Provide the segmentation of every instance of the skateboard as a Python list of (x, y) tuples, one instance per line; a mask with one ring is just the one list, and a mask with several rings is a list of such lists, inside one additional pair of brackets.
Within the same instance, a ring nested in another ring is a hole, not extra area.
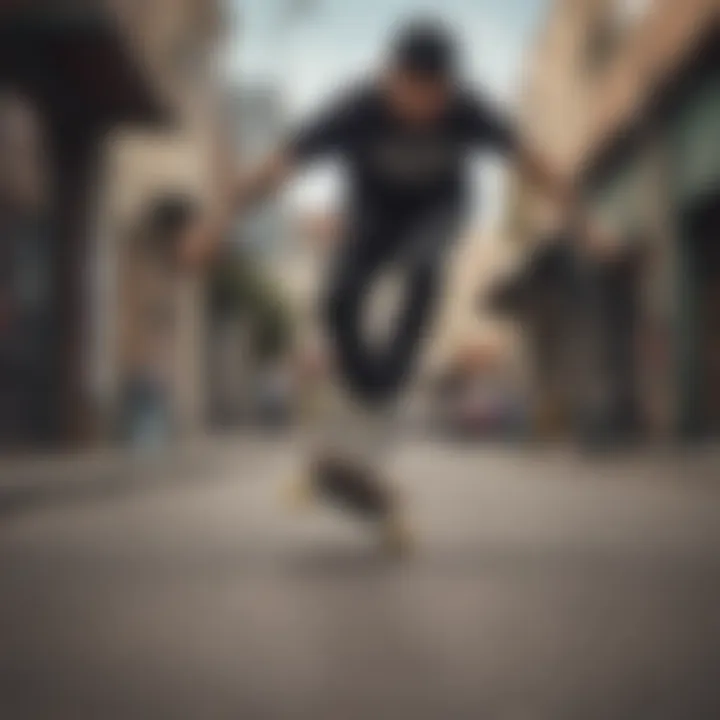
[(290, 485), (289, 500), (294, 508), (305, 508), (317, 502), (332, 506), (378, 529), (382, 548), (392, 554), (404, 554), (412, 549), (413, 539), (404, 517), (402, 504), (398, 493), (390, 485), (388, 481), (367, 465), (340, 455), (327, 453), (317, 455), (310, 464), (308, 471)]
[(307, 419), (307, 434), (303, 441), (303, 455), (309, 459), (303, 473), (289, 485), (288, 499), (294, 508), (305, 508), (317, 502), (334, 507), (358, 520), (378, 529), (382, 547), (390, 552), (397, 554), (407, 552), (413, 544), (411, 534), (405, 520), (401, 498), (381, 469), (395, 446), (396, 417), (394, 408), (379, 411), (363, 408), (336, 388), (334, 392), (328, 392), (315, 403)]

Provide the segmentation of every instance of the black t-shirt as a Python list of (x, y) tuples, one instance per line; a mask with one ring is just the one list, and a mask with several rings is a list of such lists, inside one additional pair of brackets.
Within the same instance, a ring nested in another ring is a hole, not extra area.
[(515, 133), (495, 109), (478, 95), (468, 91), (458, 90), (443, 117), (431, 126), (419, 129), (401, 122), (391, 113), (377, 88), (370, 85), (363, 85), (351, 91), (302, 128), (291, 138), (290, 149), (296, 159), (305, 162), (323, 156), (336, 156), (344, 162), (349, 174), (351, 210), (387, 217), (401, 217), (432, 209), (438, 205), (463, 204), (467, 187), (467, 173), (470, 151), (488, 149), (508, 154), (516, 147)]

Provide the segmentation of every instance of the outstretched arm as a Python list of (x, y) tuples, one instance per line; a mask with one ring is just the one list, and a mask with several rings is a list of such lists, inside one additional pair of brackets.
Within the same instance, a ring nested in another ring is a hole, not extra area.
[(572, 180), (564, 177), (554, 171), (550, 164), (536, 153), (526, 148), (521, 148), (518, 152), (519, 167), (522, 175), (532, 187), (542, 194), (559, 209), (567, 229), (572, 232), (578, 243), (581, 250), (588, 252), (597, 257), (612, 257), (618, 238), (601, 226), (587, 211)]
[(578, 220), (579, 207), (573, 183), (556, 172), (547, 161), (532, 149), (526, 146), (520, 146), (517, 151), (517, 161), (520, 173), (524, 180), (534, 189), (560, 208), (566, 218), (571, 222)]
[(246, 176), (234, 179), (230, 181), (226, 196), (220, 198), (212, 212), (207, 214), (191, 226), (180, 242), (180, 262), (187, 267), (202, 266), (218, 254), (226, 230), (231, 224), (234, 217), (266, 199), (279, 190), (292, 173), (295, 165), (291, 151), (282, 150), (272, 155)]
[(578, 233), (580, 239), (584, 244), (593, 245), (597, 242), (596, 231), (586, 218), (572, 179), (563, 177), (539, 152), (524, 142), (518, 129), (511, 120), (494, 104), (481, 94), (476, 92), (464, 98), (462, 118), (464, 131), (469, 139), (484, 148), (490, 146), (517, 165), (522, 177), (538, 192), (559, 208), (564, 219), (573, 230)]
[(228, 205), (235, 211), (240, 211), (252, 207), (277, 192), (292, 175), (295, 164), (293, 153), (285, 148), (274, 153), (245, 177), (238, 179), (231, 191), (231, 196)]
[(284, 145), (248, 175), (223, 183), (229, 190), (216, 205), (215, 211), (198, 222), (186, 235), (181, 244), (180, 261), (189, 266), (196, 266), (208, 261), (215, 255), (221, 243), (224, 232), (234, 218), (276, 192), (289, 178), (297, 167), (320, 156), (341, 151), (352, 136), (353, 130), (357, 123), (356, 101), (351, 96), (322, 109), (318, 115), (295, 132)]

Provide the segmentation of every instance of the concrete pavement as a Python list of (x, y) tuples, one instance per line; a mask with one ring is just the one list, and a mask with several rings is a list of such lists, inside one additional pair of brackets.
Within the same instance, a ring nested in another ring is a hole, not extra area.
[(417, 555), (399, 564), (377, 554), (367, 530), (329, 511), (292, 515), (277, 501), (283, 482), (296, 464), (289, 444), (252, 441), (217, 446), (213, 462), (192, 482), (136, 486), (131, 492), (45, 505), (20, 514), (0, 516), (0, 718), (96, 719), (133, 718), (357, 718), (640, 719), (720, 718), (720, 483), (713, 454), (688, 458), (634, 458), (590, 465), (570, 453), (410, 443), (399, 450), (395, 467), (421, 538)]

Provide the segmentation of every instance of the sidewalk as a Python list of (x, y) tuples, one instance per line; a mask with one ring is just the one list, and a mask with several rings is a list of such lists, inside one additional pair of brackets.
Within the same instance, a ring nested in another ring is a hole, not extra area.
[[(111, 448), (74, 454), (49, 454), (0, 460), (0, 516), (43, 505), (119, 493), (175, 482), (198, 482), (226, 476), (251, 477), (255, 460), (280, 453), (294, 453), (306, 442), (296, 434), (234, 433), (229, 435), (197, 437), (160, 450), (142, 452)], [(618, 484), (644, 486), (707, 486), (716, 492), (720, 473), (720, 447), (714, 444), (690, 448), (646, 448), (617, 453), (585, 454), (569, 443), (547, 445), (449, 442), (424, 437), (405, 438), (393, 450), (392, 466), (397, 465), (401, 476), (420, 471), (439, 457), (447, 457), (456, 465), (488, 468), (487, 461), (497, 461), (502, 466), (524, 457), (527, 467), (543, 467), (545, 483), (555, 477), (563, 486), (571, 477), (574, 485), (589, 484), (612, 487)]]
[(248, 461), (258, 454), (276, 451), (279, 443), (281, 447), (291, 447), (294, 442), (293, 434), (280, 435), (258, 431), (215, 435), (200, 435), (153, 450), (135, 450), (113, 447), (70, 453), (52, 453), (32, 455), (22, 458), (0, 458), (0, 521), (3, 515), (42, 505), (116, 493), (173, 482), (201, 481), (222, 476), (224, 471), (236, 464), (239, 458)]
[(11, 459), (0, 459), (0, 514), (67, 498), (76, 498), (80, 495), (112, 492), (153, 482), (186, 479), (209, 467), (214, 450), (207, 438), (197, 438), (183, 443), (151, 451), (135, 451), (124, 448), (106, 448), (74, 453), (50, 453)]

